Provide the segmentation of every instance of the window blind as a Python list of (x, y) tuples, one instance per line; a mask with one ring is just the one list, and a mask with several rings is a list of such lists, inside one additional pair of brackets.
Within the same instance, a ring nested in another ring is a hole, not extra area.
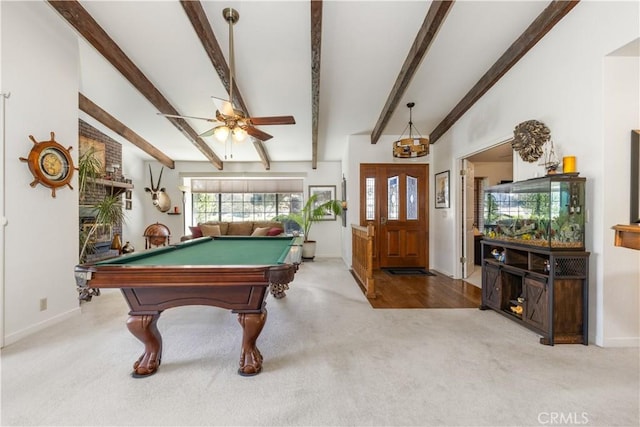
[(194, 193), (292, 193), (299, 193), (303, 192), (303, 179), (203, 179), (191, 179), (191, 192)]

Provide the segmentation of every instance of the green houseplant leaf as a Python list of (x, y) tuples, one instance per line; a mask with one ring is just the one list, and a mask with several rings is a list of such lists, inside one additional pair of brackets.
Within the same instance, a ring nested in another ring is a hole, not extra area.
[(310, 241), (310, 234), (311, 226), (315, 223), (323, 220), (327, 213), (332, 213), (336, 215), (342, 215), (342, 206), (340, 201), (336, 200), (329, 200), (321, 204), (317, 204), (318, 195), (314, 194), (308, 198), (300, 212), (283, 215), (279, 215), (273, 219), (275, 220), (282, 221), (293, 221), (298, 224), (303, 231), (305, 240), (306, 241)]

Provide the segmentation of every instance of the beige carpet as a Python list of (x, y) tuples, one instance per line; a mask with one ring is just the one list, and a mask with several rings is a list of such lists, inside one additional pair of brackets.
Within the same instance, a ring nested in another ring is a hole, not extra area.
[(258, 342), (265, 359), (263, 373), (250, 379), (236, 374), (242, 332), (234, 315), (225, 310), (207, 307), (187, 307), (165, 311), (158, 324), (164, 339), (164, 357), (158, 374), (145, 379), (130, 378), (131, 366), (141, 351), (141, 345), (126, 329), (127, 307), (119, 293), (110, 291), (83, 305), (83, 314), (2, 349), (2, 425), (130, 425), (291, 425), (488, 425), (562, 425), (637, 426), (639, 422), (639, 349), (605, 349), (594, 346), (570, 345), (540, 346), (536, 335), (491, 311), (473, 309), (377, 310), (371, 308), (340, 259), (320, 259), (303, 264), (285, 300), (268, 299), (269, 318)]

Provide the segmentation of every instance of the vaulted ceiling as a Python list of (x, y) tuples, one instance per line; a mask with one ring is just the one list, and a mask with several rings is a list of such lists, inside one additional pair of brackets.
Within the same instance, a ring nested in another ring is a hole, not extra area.
[[(269, 170), (271, 162), (290, 161), (318, 162), (340, 160), (350, 135), (370, 135), (370, 143), (377, 143), (381, 135), (405, 135), (409, 116), (407, 102), (415, 102), (412, 119), (416, 129), (434, 143), (541, 38), (575, 6), (578, 2), (506, 1), (254, 1), (215, 1), (50, 1), (51, 6), (79, 33), (81, 73), (79, 106), (82, 118), (124, 144), (136, 146), (143, 159), (155, 159), (172, 168), (175, 161), (209, 161), (216, 169), (224, 169), (224, 162), (260, 162)], [(252, 116), (295, 116), (296, 125), (256, 126), (274, 137), (264, 142), (255, 139), (237, 144), (223, 144), (211, 137), (198, 136), (214, 125), (204, 120), (167, 118), (157, 113), (214, 118), (216, 109), (211, 97), (229, 98), (229, 29), (221, 10), (231, 6), (241, 15), (233, 30), (235, 58), (235, 107)]]

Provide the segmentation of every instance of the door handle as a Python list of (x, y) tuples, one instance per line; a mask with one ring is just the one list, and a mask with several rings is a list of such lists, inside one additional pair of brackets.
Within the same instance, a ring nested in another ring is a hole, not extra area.
[(385, 225), (387, 222), (387, 218), (385, 217), (381, 217), (380, 221), (382, 225)]

